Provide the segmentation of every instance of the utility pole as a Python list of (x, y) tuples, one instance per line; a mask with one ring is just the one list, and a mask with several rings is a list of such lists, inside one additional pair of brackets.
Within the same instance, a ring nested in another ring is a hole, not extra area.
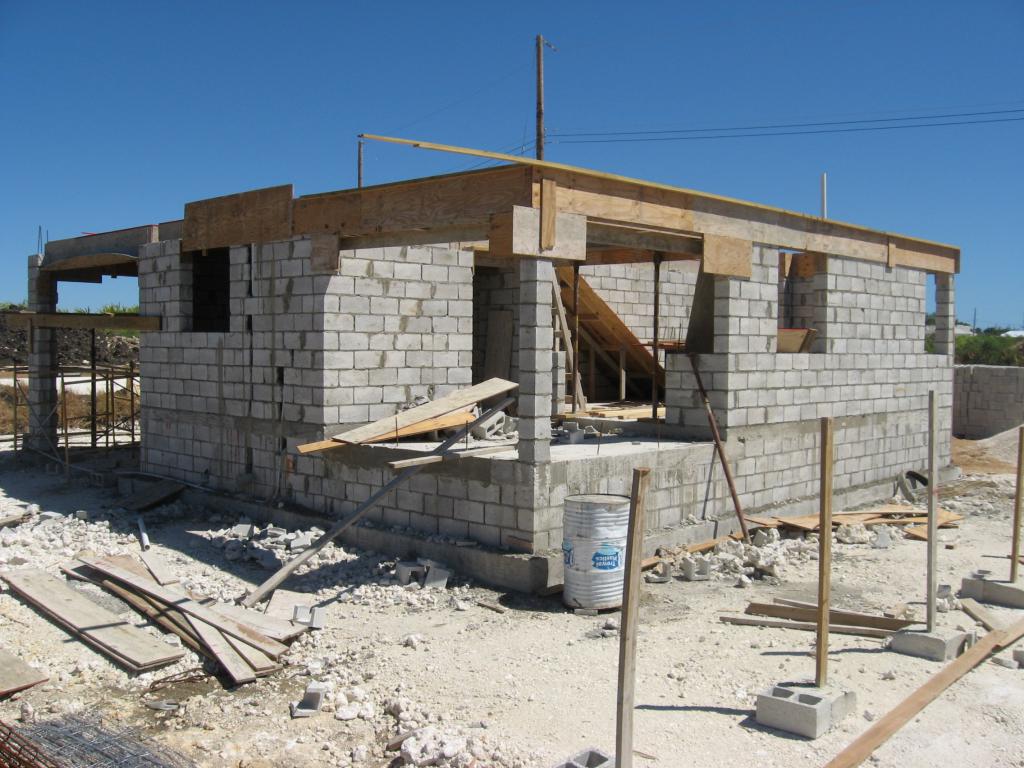
[(544, 143), (545, 139), (544, 118), (544, 90), (543, 57), (544, 38), (539, 33), (536, 37), (536, 136), (535, 147), (536, 159), (544, 160)]

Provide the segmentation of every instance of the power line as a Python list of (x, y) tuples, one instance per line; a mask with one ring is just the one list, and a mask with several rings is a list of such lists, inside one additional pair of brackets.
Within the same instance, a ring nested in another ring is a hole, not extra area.
[(821, 134), (862, 132), (925, 128), (949, 126), (968, 125), (1024, 121), (1024, 117), (1012, 117), (984, 120), (958, 121), (903, 125), (874, 126), (797, 131), (778, 131), (751, 133), (732, 133), (713, 135), (685, 136), (650, 136), (623, 138), (568, 139), (568, 140), (553, 139), (551, 143), (568, 144), (616, 143), (681, 141), (725, 139), (777, 136), (810, 135)]
[(1024, 112), (1024, 108), (988, 111), (952, 113), (907, 117), (882, 118), (796, 123), (755, 125), (728, 127), (663, 129), (598, 132), (548, 132), (549, 136), (576, 137), (619, 137), (649, 135), (683, 133), (709, 133), (727, 131), (762, 130), (854, 125), (872, 123), (906, 122), (913, 120), (929, 120), (953, 118), (1015, 114)]

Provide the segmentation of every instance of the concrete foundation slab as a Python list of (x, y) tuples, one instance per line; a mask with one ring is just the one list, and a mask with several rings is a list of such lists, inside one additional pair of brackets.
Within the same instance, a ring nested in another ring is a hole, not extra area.
[(973, 635), (969, 633), (938, 630), (931, 632), (915, 630), (902, 630), (895, 633), (890, 640), (890, 649), (898, 653), (938, 661), (946, 661), (956, 658), (973, 643)]
[(961, 597), (970, 597), (982, 602), (1014, 608), (1024, 608), (1024, 588), (1004, 582), (972, 577), (962, 579)]
[(788, 687), (784, 685), (777, 685), (758, 695), (756, 706), (756, 719), (759, 724), (812, 739), (816, 739), (825, 733), (854, 709), (856, 705), (856, 697), (853, 692), (811, 687)]

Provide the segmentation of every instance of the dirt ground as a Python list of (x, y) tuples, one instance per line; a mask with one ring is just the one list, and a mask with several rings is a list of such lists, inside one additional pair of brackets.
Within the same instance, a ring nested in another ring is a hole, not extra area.
[[(316, 567), (286, 583), (288, 589), (313, 592), (327, 611), (327, 628), (296, 640), (283, 671), (230, 691), (213, 676), (148, 691), (152, 683), (170, 674), (201, 670), (203, 661), (190, 652), (178, 665), (137, 676), (129, 676), (7, 592), (0, 594), (0, 646), (50, 673), (51, 681), (0, 703), (0, 720), (16, 723), (26, 702), (41, 717), (88, 710), (123, 724), (139, 725), (157, 741), (183, 751), (202, 766), (401, 765), (401, 759), (381, 747), (397, 731), (426, 724), (461, 751), (446, 765), (548, 767), (587, 746), (613, 751), (618, 636), (605, 626), (618, 615), (578, 616), (564, 609), (559, 599), (499, 594), (456, 577), (444, 592), (411, 591), (392, 580), (393, 556), (336, 549)], [(831, 732), (813, 742), (761, 727), (752, 719), (755, 693), (782, 681), (809, 681), (814, 675), (813, 634), (799, 631), (727, 625), (717, 619), (722, 612), (741, 613), (748, 602), (784, 597), (815, 600), (817, 564), (813, 559), (788, 564), (781, 576), (738, 589), (735, 577), (643, 585), (637, 657), (636, 766), (820, 766), (941, 668), (939, 664), (887, 651), (882, 640), (833, 634), (830, 644), (830, 679), (858, 696), (855, 711)], [(950, 688), (877, 751), (867, 764), (905, 768), (1024, 766), (1024, 672), (986, 662)], [(25, 524), (0, 537), (0, 571), (30, 564), (53, 572), (84, 546), (103, 554), (138, 552), (133, 517), (119, 509), (114, 491), (62, 483), (62, 479), (8, 459), (0, 461), (0, 517), (32, 504), (68, 515), (55, 525)], [(1014, 485), (1004, 460), (989, 465), (1002, 473), (976, 473), (986, 454), (958, 440), (957, 457), (971, 457), (972, 472), (941, 489), (943, 506), (965, 516), (959, 527), (940, 532), (939, 583), (954, 585), (978, 567), (1005, 579)], [(153, 548), (196, 590), (224, 599), (236, 597), (271, 573), (252, 561), (227, 559), (220, 533), (238, 520), (176, 503), (146, 515)], [(834, 544), (833, 603), (838, 607), (879, 613), (904, 602), (923, 618), (926, 547), (922, 542), (898, 538), (892, 548)], [(287, 707), (310, 680), (326, 680), (334, 689), (332, 706), (312, 718), (292, 720)], [(959, 609), (938, 615), (939, 627), (984, 631)], [(91, 596), (143, 626), (141, 617), (91, 586), (81, 588)], [(367, 711), (352, 720), (335, 720), (334, 708), (351, 698)], [(174, 713), (157, 712), (144, 704), (157, 697), (182, 704)], [(476, 605), (480, 597), (507, 607), (502, 615)], [(1006, 623), (1024, 617), (1024, 612), (992, 608)], [(75, 519), (77, 509), (88, 512), (88, 522)]]

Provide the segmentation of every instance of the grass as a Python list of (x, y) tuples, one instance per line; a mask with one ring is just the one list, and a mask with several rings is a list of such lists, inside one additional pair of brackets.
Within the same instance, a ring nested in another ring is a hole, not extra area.
[[(90, 395), (67, 392), (68, 423), (71, 429), (88, 429), (90, 422)], [(12, 434), (14, 421), (14, 386), (0, 386), (0, 434)], [(126, 392), (115, 396), (114, 408), (115, 416), (118, 421), (130, 418), (131, 408)], [(28, 408), (23, 394), (19, 392), (18, 403), (18, 434), (22, 434), (28, 429)], [(99, 428), (103, 429), (104, 393), (98, 386), (97, 401)], [(58, 428), (63, 430), (63, 421), (58, 407)], [(136, 397), (136, 418), (139, 419), (139, 401)], [(58, 403), (61, 398), (58, 392)]]

